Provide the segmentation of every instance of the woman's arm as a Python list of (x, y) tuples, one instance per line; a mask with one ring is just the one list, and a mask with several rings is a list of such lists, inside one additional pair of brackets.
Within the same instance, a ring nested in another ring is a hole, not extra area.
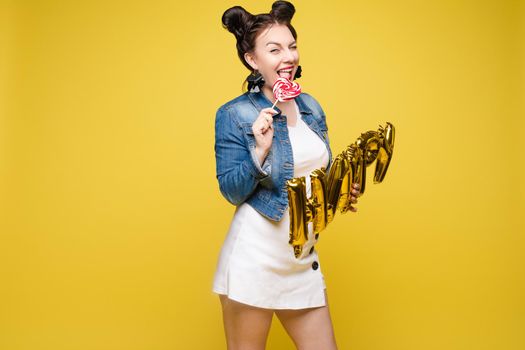
[(219, 187), (222, 194), (228, 201), (234, 205), (238, 205), (245, 201), (253, 192), (259, 182), (269, 176), (269, 164), (265, 161), (261, 167), (255, 147), (251, 147), (247, 144), (243, 134), (243, 130), (237, 123), (229, 108), (220, 107), (216, 113), (215, 128), (216, 177), (219, 183)]

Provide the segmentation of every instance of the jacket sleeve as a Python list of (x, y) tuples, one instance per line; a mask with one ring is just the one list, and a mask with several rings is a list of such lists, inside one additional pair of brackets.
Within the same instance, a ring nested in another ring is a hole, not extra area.
[(218, 179), (220, 191), (225, 198), (231, 203), (236, 206), (242, 203), (252, 194), (259, 182), (270, 176), (270, 167), (266, 159), (261, 167), (255, 152), (255, 142), (247, 142), (244, 135), (244, 131), (235, 119), (230, 108), (220, 107), (216, 113), (215, 126), (215, 138), (216, 178)]

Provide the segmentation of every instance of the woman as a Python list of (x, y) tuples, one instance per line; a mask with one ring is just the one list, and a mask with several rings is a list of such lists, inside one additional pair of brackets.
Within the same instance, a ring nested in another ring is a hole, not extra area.
[[(309, 175), (312, 170), (322, 167), (328, 169), (332, 160), (324, 112), (315, 99), (304, 91), (293, 100), (277, 103), (275, 109), (270, 108), (275, 101), (272, 91), (273, 84), (280, 76), (292, 80), (300, 76), (299, 55), (296, 42), (297, 35), (290, 22), (295, 11), (294, 5), (286, 1), (275, 1), (269, 14), (252, 15), (240, 6), (231, 7), (222, 15), (223, 26), (236, 36), (238, 54), (241, 61), (253, 73), (248, 77), (249, 91), (221, 106), (217, 111), (215, 125), (215, 146), (217, 178), (221, 192), (228, 201), (237, 207), (218, 260), (212, 290), (220, 296), (228, 349), (264, 349), (274, 311), (298, 349), (337, 349), (327, 301), (326, 287), (314, 245), (319, 237), (312, 233), (312, 223), (309, 224), (309, 236), (301, 255), (297, 259), (289, 242), (289, 219), (286, 180), (293, 177), (306, 176), (307, 196), (311, 193)], [(352, 203), (357, 203), (358, 185), (354, 184)]]

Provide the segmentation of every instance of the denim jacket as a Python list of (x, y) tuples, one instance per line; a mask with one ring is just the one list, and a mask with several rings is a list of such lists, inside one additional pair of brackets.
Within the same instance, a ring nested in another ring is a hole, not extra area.
[[(256, 141), (252, 129), (252, 124), (257, 118), (261, 109), (272, 106), (271, 101), (260, 91), (254, 92), (247, 92), (224, 104), (216, 111), (215, 128), (215, 139), (216, 177), (219, 183), (220, 192), (232, 204), (238, 206), (245, 201), (261, 214), (271, 220), (280, 221), (288, 205), (288, 198), (286, 181), (294, 177), (294, 165), (293, 154), (288, 133), (286, 117), (277, 106), (273, 107), (278, 113), (273, 116), (273, 122), (274, 132), (272, 145), (266, 158), (261, 166), (255, 152)], [(329, 144), (328, 131), (325, 115), (319, 103), (309, 94), (302, 92), (295, 99), (304, 122), (325, 142), (329, 155), (327, 171), (332, 163), (332, 155)]]

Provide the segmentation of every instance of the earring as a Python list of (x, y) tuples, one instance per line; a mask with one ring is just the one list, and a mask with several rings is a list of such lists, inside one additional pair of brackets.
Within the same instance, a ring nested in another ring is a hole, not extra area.
[(294, 80), (299, 78), (301, 77), (302, 69), (301, 65), (298, 65), (297, 70), (295, 74), (293, 80), (294, 78)]
[(251, 91), (256, 85), (260, 91), (265, 82), (260, 72), (259, 72), (255, 70), (247, 77), (248, 87), (248, 91)]

